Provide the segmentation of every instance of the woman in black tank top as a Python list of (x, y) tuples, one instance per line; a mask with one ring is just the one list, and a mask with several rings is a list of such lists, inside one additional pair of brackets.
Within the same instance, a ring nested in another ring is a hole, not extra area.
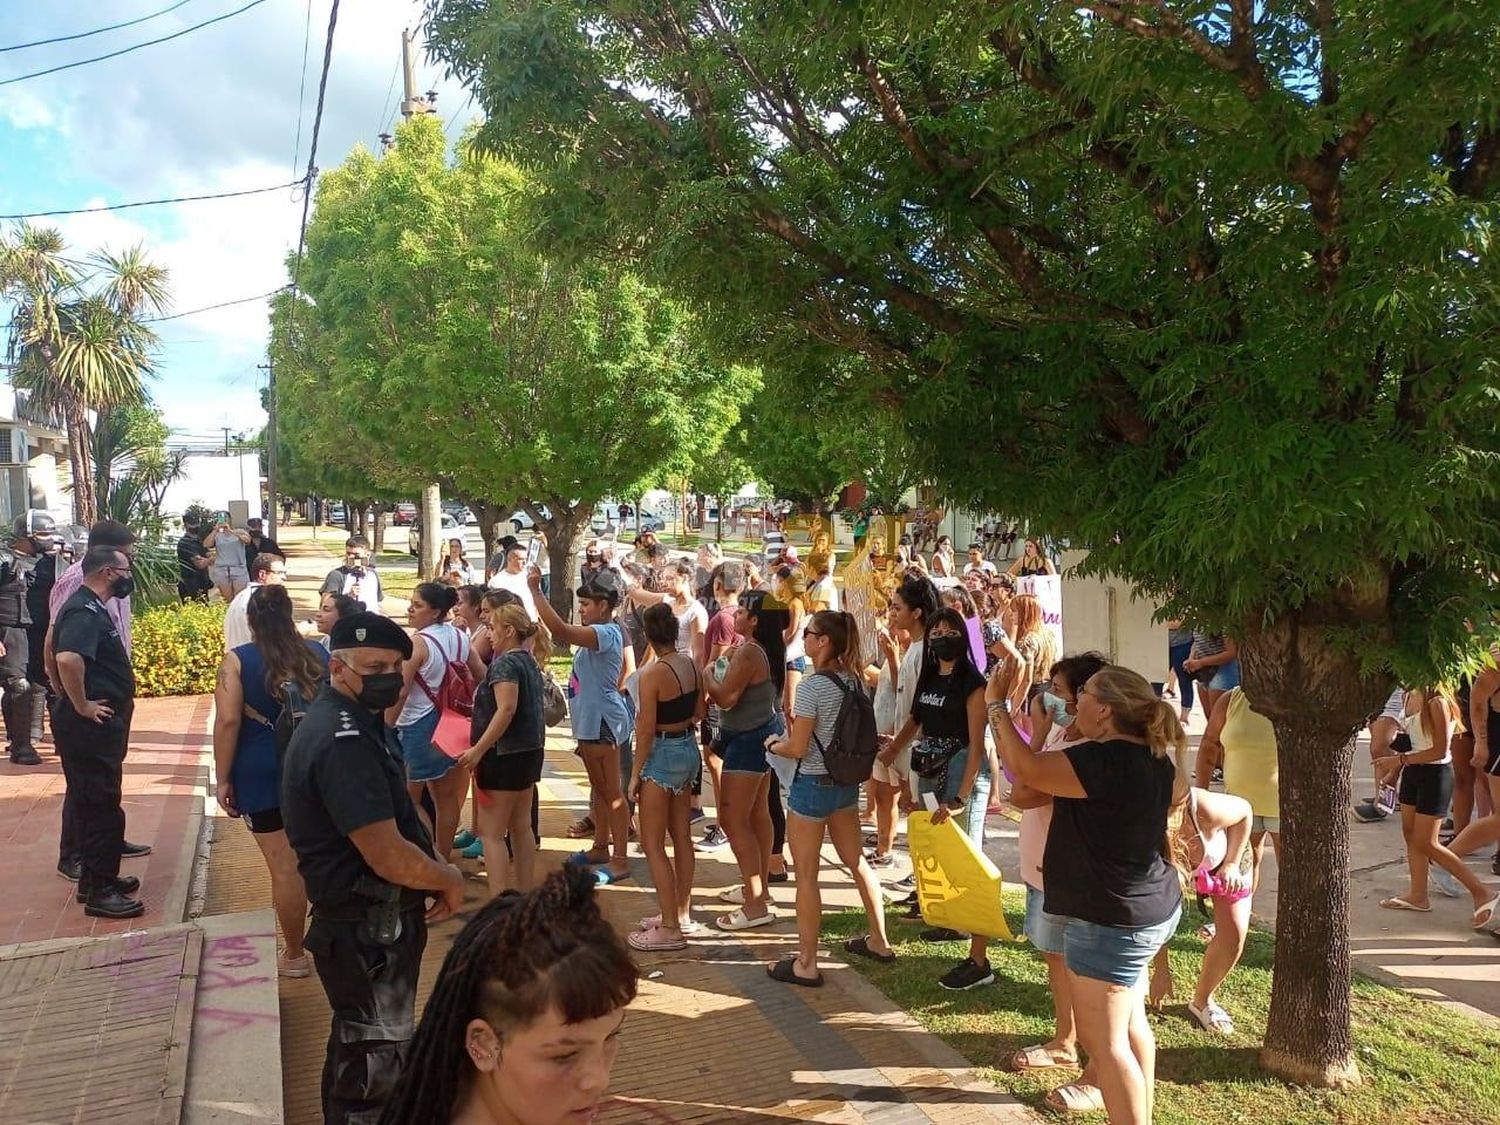
[[(643, 920), (640, 928), (628, 936), (629, 945), (644, 952), (685, 948), (685, 934), (704, 930), (691, 919), (690, 906), (694, 867), (690, 824), (691, 784), (701, 758), (694, 731), (704, 711), (698, 670), (690, 657), (677, 651), (679, 622), (668, 603), (648, 607), (643, 616), (644, 631), (654, 659), (640, 673), (633, 770), (628, 792), (639, 810), (640, 840), (656, 889), (660, 914)], [(668, 858), (665, 839), (671, 834), (672, 856)]]

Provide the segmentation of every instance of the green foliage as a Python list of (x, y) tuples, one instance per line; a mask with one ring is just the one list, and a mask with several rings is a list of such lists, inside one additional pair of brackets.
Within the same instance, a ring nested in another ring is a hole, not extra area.
[(164, 605), (136, 614), (132, 624), (132, 661), (139, 697), (191, 695), (212, 692), (224, 651), (223, 623), (226, 606), (221, 602), (206, 605), (191, 602), (183, 605)]
[(165, 449), (169, 430), (159, 410), (145, 401), (100, 411), (92, 428), (92, 449), (95, 478), (95, 494), (101, 518), (115, 519), (130, 526), (143, 541), (160, 540), (167, 524), (161, 508), (166, 489), (183, 476), (186, 454)]
[[(1465, 617), (1491, 633), (1500, 556), (1496, 341), (1500, 304), (1492, 240), (1500, 159), (1499, 44), (1492, 5), (1416, 0), (1361, 0), (1336, 10), (1234, 4), (866, 3), (728, 0), (679, 21), (648, 0), (430, 0), (430, 48), (474, 91), (488, 118), (477, 142), (534, 170), (543, 233), (557, 253), (593, 254), (606, 245), (643, 263), (649, 277), (699, 304), (737, 358), (783, 364), (787, 350), (858, 355), (868, 400), (887, 405), (920, 469), (951, 498), (975, 509), (1015, 511), (1035, 530), (1090, 547), (1090, 569), (1122, 575), (1192, 618), (1251, 638), (1281, 622), (1359, 650), (1369, 680), (1341, 715), (1352, 717), (1393, 671), (1412, 683), (1443, 676), (1483, 641), (1463, 632)], [(819, 428), (780, 412), (767, 420), (788, 451), (781, 464), (823, 465)], [(780, 485), (757, 439), (743, 455)]]

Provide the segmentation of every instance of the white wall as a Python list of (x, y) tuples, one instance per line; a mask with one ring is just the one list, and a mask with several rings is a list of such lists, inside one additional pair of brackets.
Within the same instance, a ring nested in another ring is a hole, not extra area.
[(1133, 587), (1114, 579), (1079, 578), (1070, 571), (1087, 556), (1085, 551), (1063, 552), (1060, 570), (1062, 575), (1063, 617), (1067, 654), (1098, 650), (1113, 662), (1133, 669), (1153, 683), (1163, 680), (1167, 671), (1168, 630), (1164, 624), (1154, 624), (1152, 618), (1159, 604), (1136, 595)]
[(194, 455), (185, 459), (183, 476), (166, 490), (163, 502), (163, 512), (179, 516), (191, 504), (200, 503), (212, 509), (227, 509), (230, 500), (243, 500), (249, 503), (252, 515), (259, 515), (259, 455), (254, 452), (228, 456)]

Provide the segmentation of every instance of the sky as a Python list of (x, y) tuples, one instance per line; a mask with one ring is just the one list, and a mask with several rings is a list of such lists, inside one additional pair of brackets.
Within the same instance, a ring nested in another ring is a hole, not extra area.
[[(300, 178), (305, 172), (331, 0), (265, 0), (241, 14), (169, 42), (56, 74), (0, 85), (0, 215), (267, 187)], [(75, 258), (101, 248), (119, 252), (138, 244), (169, 271), (174, 313), (270, 292), (287, 282), (286, 257), (295, 249), (302, 206), (299, 193), (287, 189), (249, 197), (31, 220), (60, 229)], [(152, 392), (178, 442), (200, 442), (230, 432), (254, 434), (265, 422), (259, 398), (268, 333), (266, 301), (256, 301), (158, 324), (162, 345)], [(335, 37), (317, 159), (321, 169), (335, 168), (358, 144), (374, 150), (396, 115), (402, 92), (398, 67), (403, 26), (419, 31), (421, 0), (342, 0)], [(138, 25), (65, 43), (7, 52), (9, 46), (87, 31), (166, 9), (174, 0), (0, 0), (0, 81), (164, 36), (244, 6), (247, 0), (188, 0), (174, 11)], [(477, 113), (463, 88), (446, 78), (419, 48), (415, 75), (418, 91), (438, 90), (437, 111), (455, 138)], [(308, 40), (305, 87), (301, 100), (304, 40)]]

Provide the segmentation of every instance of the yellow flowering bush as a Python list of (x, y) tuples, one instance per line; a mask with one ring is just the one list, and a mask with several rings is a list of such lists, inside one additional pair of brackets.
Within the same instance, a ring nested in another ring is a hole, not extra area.
[(132, 625), (132, 663), (136, 679), (138, 698), (212, 693), (224, 649), (223, 623), (226, 605), (218, 602), (208, 605), (192, 603), (156, 607), (135, 615)]

